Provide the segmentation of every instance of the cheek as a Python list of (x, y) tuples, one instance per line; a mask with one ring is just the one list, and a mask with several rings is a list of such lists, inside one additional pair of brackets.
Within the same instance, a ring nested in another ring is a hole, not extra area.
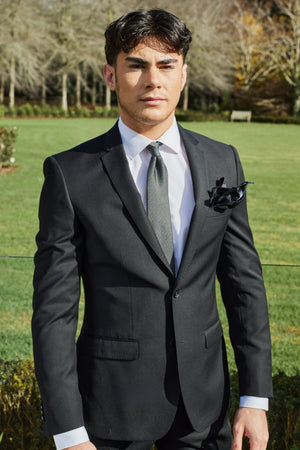
[(140, 79), (140, 75), (139, 75), (135, 73), (130, 73), (123, 75), (123, 76), (120, 81), (120, 86), (122, 89), (123, 90), (123, 94), (131, 90), (133, 90), (137, 88), (139, 84)]
[(185, 83), (185, 79), (182, 74), (181, 72), (174, 74), (171, 79), (169, 78), (166, 79), (166, 86), (168, 86), (168, 90), (175, 96), (180, 95)]
[(172, 85), (172, 87), (170, 84), (170, 92), (174, 99), (174, 101), (178, 100), (178, 99), (180, 96), (183, 88), (183, 84), (180, 79), (177, 79)]

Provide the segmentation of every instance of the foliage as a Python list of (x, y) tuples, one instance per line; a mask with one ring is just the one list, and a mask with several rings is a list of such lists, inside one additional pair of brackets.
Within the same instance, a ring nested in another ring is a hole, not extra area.
[(22, 363), (22, 361), (20, 360), (9, 360), (9, 361), (1, 359), (0, 362), (0, 386), (1, 386), (5, 385), (12, 376), (13, 374)]
[(269, 23), (268, 34), (274, 37), (269, 42), (269, 53), (276, 73), (281, 75), (293, 89), (294, 93), (293, 113), (296, 117), (300, 112), (300, 25), (300, 2), (296, 0), (274, 0), (277, 13), (271, 16)]
[[(177, 6), (175, 14), (182, 18), (188, 26), (192, 34), (192, 41), (187, 60), (188, 66), (188, 81), (187, 85), (197, 89), (199, 93), (206, 95), (219, 96), (224, 89), (232, 88), (232, 73), (234, 65), (231, 41), (232, 29), (229, 24), (233, 1), (229, 0), (203, 0), (189, 3), (188, 9), (184, 4)], [(169, 10), (170, 2), (166, 0), (165, 5), (165, 9)]]
[[(1, 430), (3, 433), (3, 440), (2, 444), (5, 449), (32, 450), (44, 450), (54, 448), (52, 439), (46, 439), (42, 436), (41, 429), (40, 398), (37, 383), (35, 378), (33, 362), (29, 360), (20, 363), (12, 362), (12, 368), (7, 360), (0, 363), (0, 372), (1, 376), (0, 383), (0, 418)], [(5, 374), (3, 379), (3, 371)]]
[(33, 115), (38, 117), (39, 116), (42, 114), (42, 108), (38, 105), (33, 105), (32, 107), (33, 113)]
[(176, 117), (178, 121), (186, 122), (190, 122), (194, 121), (199, 122), (221, 121), (225, 121), (229, 120), (230, 112), (228, 111), (223, 111), (219, 113), (217, 112), (209, 112), (197, 111), (189, 110), (187, 111), (180, 110), (176, 111)]
[(41, 108), (41, 115), (44, 115), (46, 117), (50, 117), (52, 114), (52, 109), (50, 105), (47, 104), (45, 105)]
[(4, 117), (6, 110), (6, 109), (5, 105), (0, 104), (0, 117)]
[[(88, 108), (83, 106), (84, 107), (79, 107), (75, 109), (75, 117), (88, 117), (90, 116), (90, 112)], [(70, 113), (69, 114), (70, 116)]]
[[(267, 450), (285, 450), (298, 449), (300, 445), (300, 377), (299, 373), (293, 376), (287, 376), (284, 372), (280, 372), (273, 376), (274, 398), (270, 400), (270, 405), (268, 414), (269, 430), (270, 437)], [(239, 403), (238, 386), (238, 378), (237, 373), (231, 375), (231, 404), (229, 412), (231, 422), (233, 422), (234, 415)], [(244, 449), (249, 448), (246, 438)]]
[(14, 159), (13, 155), (15, 151), (14, 146), (15, 138), (16, 140), (17, 131), (16, 127), (9, 129), (1, 126), (0, 131), (0, 168), (3, 166), (9, 166), (15, 162), (15, 157)]
[[(52, 438), (43, 438), (40, 411), (40, 398), (37, 383), (35, 378), (33, 362), (29, 359), (23, 362), (17, 361), (2, 361), (0, 363), (0, 415), (1, 431), (3, 435), (3, 442), (5, 449), (34, 450), (46, 450), (54, 448)], [(277, 450), (289, 450), (300, 445), (300, 375), (288, 376), (282, 371), (273, 377), (274, 389), (274, 398), (270, 403), (270, 410), (268, 414), (270, 437), (268, 449)], [(234, 372), (231, 376), (231, 398), (230, 417), (232, 422), (238, 404), (238, 376)]]
[[(104, 102), (104, 84), (102, 69), (105, 62), (104, 47), (104, 31), (108, 24), (124, 13), (141, 6), (138, 1), (104, 0), (97, 2), (86, 0), (63, 1), (59, 0), (38, 1), (34, 0), (1, 0), (3, 15), (0, 30), (0, 48), (1, 86), (12, 107), (14, 106), (14, 92), (36, 99), (41, 95), (44, 103), (47, 95), (57, 95), (59, 91), (64, 91), (62, 106), (66, 110), (68, 100), (80, 107), (83, 92), (91, 98), (94, 106), (96, 94), (99, 102)], [(197, 97), (220, 99), (224, 89), (234, 90), (234, 79), (237, 86), (235, 90), (247, 90), (259, 85), (266, 88), (271, 84), (275, 92), (274, 77), (285, 80), (285, 85), (293, 90), (294, 98), (281, 97), (282, 103), (294, 103), (294, 116), (298, 113), (300, 106), (299, 54), (300, 44), (300, 3), (296, 0), (249, 1), (237, 0), (203, 0), (189, 3), (189, 7), (179, 0), (171, 2), (167, 0), (144, 0), (143, 7), (162, 7), (182, 18), (192, 31), (193, 39), (188, 57), (188, 83), (184, 91), (186, 100), (188, 90), (197, 92)], [(194, 95), (189, 95), (190, 100), (194, 101)], [(234, 109), (242, 109), (237, 104)], [(78, 117), (72, 112), (71, 117)]]
[[(21, 0), (17, 1), (5, 0), (1, 0), (1, 7), (0, 47), (1, 45), (0, 60), (1, 70), (3, 77), (9, 81), (9, 87), (10, 105), (14, 107), (15, 88), (17, 87), (23, 90), (23, 92), (35, 92), (40, 83), (40, 78), (44, 68), (43, 61), (45, 49), (49, 41), (47, 34), (47, 27), (40, 14), (39, 2), (35, 0)], [(35, 19), (40, 16), (40, 20)]]
[(298, 117), (286, 116), (288, 117), (282, 117), (264, 116), (252, 116), (252, 121), (255, 122), (261, 123), (280, 124), (289, 124), (300, 125), (300, 116)]
[(51, 113), (52, 117), (66, 117), (67, 115), (67, 111), (66, 111), (62, 108), (61, 107), (53, 106), (51, 110)]
[[(57, 118), (62, 117), (77, 118), (101, 118), (105, 117), (116, 118), (119, 116), (119, 111), (117, 107), (108, 108), (101, 106), (89, 107), (85, 106), (77, 107), (70, 107), (67, 111), (55, 105), (46, 104), (42, 106), (40, 105), (27, 103), (16, 107), (7, 107), (3, 105), (0, 105), (0, 117), (52, 117)], [(230, 120), (230, 110), (225, 110), (219, 111), (218, 105), (212, 104), (211, 108), (207, 111), (193, 110), (186, 110), (178, 109), (176, 112), (176, 116), (179, 121), (188, 122), (197, 121), (195, 122), (214, 121), (225, 121)], [(272, 123), (300, 124), (300, 117), (285, 116), (279, 117), (276, 116), (252, 115), (252, 122)]]
[(92, 112), (91, 113), (91, 117), (103, 117), (104, 115), (104, 108), (99, 106), (95, 106)]
[(5, 108), (5, 116), (12, 117), (16, 116), (16, 110), (15, 106), (7, 106), (9, 107)]
[(34, 113), (33, 106), (29, 103), (27, 103), (18, 107), (17, 108), (17, 115), (22, 117), (23, 116), (28, 116), (30, 117), (34, 115)]
[(79, 118), (81, 117), (85, 118), (92, 117), (110, 117), (115, 118), (119, 116), (119, 111), (117, 107), (113, 107), (109, 108), (99, 106), (91, 107), (84, 106), (72, 108), (65, 110), (63, 108), (53, 105), (46, 104), (42, 106), (36, 104), (32, 105), (30, 103), (26, 103), (17, 107), (7, 107), (3, 105), (0, 105), (0, 117), (52, 117), (56, 118), (61, 117)]
[[(101, 106), (92, 106), (71, 107), (66, 111), (60, 107), (48, 104), (42, 105), (27, 103), (16, 107), (8, 107), (4, 105), (0, 105), (0, 117), (53, 117), (57, 118), (61, 117), (76, 118), (101, 118), (106, 117), (116, 118), (120, 115), (117, 107), (108, 108)], [(178, 120), (186, 122), (197, 121), (201, 122), (206, 121), (225, 121), (230, 120), (230, 112), (229, 105), (230, 101), (228, 98), (229, 94), (227, 90), (224, 95), (221, 111), (218, 104), (212, 103), (210, 107), (205, 110), (194, 109), (184, 110), (179, 108), (176, 112), (176, 116)], [(252, 117), (252, 122), (271, 123), (300, 124), (300, 115), (297, 117), (285, 115), (258, 115), (257, 107), (253, 104), (246, 109), (252, 109), (253, 114)], [(262, 99), (261, 103), (265, 102)]]
[(267, 45), (269, 38), (264, 27), (264, 21), (265, 13), (262, 9), (258, 8), (256, 2), (253, 7), (253, 10), (249, 10), (249, 7), (241, 6), (240, 2), (236, 2), (237, 10), (233, 18), (232, 23), (235, 29), (236, 35), (233, 45), (236, 59), (235, 66), (235, 70), (236, 86), (248, 91), (254, 83), (262, 82), (266, 82), (268, 75), (273, 69), (268, 52)]

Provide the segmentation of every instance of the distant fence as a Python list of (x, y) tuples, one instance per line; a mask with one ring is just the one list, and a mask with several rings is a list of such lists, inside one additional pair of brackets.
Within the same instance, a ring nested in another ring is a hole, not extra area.
[[(267, 267), (300, 267), (300, 264), (285, 264), (267, 263), (263, 263), (260, 265)], [(19, 259), (32, 259), (35, 257), (31, 256), (12, 255), (0, 255), (0, 258), (6, 259), (4, 258)]]

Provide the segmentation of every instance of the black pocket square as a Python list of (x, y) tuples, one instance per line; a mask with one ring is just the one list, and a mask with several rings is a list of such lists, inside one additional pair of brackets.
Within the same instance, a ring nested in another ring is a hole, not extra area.
[(230, 209), (236, 206), (241, 202), (244, 197), (245, 192), (247, 184), (255, 184), (252, 182), (245, 181), (236, 187), (227, 188), (224, 182), (224, 177), (219, 179), (221, 180), (217, 180), (216, 185), (211, 191), (208, 191), (210, 198), (207, 202), (207, 206), (208, 206), (216, 210), (223, 211), (227, 209)]

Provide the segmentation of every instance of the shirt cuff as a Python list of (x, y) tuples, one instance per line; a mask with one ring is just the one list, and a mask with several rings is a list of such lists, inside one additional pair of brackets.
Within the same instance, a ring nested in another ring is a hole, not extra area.
[(62, 450), (67, 448), (73, 446), (89, 441), (89, 437), (86, 430), (84, 426), (68, 431), (53, 436), (56, 447), (56, 450)]
[(245, 395), (240, 397), (240, 407), (245, 407), (258, 409), (262, 409), (266, 411), (268, 411), (269, 407), (269, 400), (270, 399), (261, 397), (251, 396), (250, 396)]

